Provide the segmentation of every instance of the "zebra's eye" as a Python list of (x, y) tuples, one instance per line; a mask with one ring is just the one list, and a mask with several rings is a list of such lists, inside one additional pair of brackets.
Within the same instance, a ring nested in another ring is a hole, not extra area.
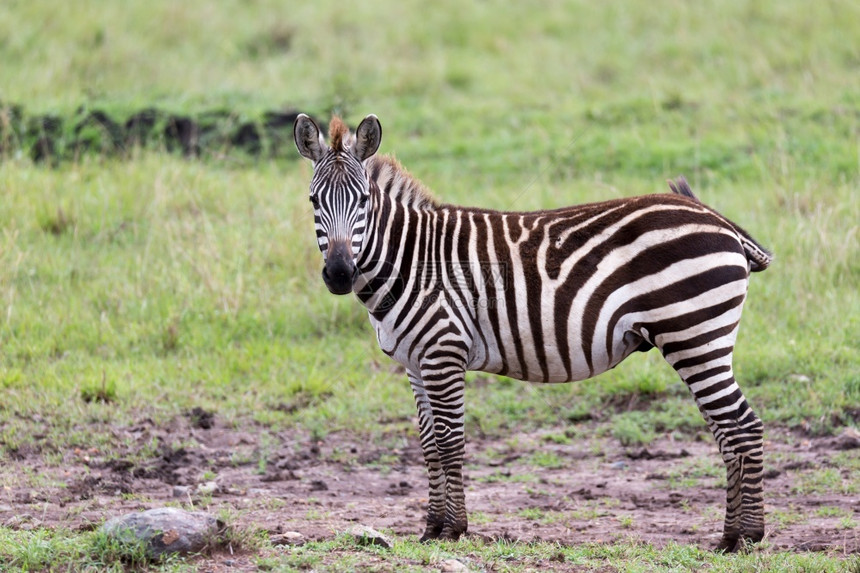
[(309, 198), (309, 199), (315, 209), (319, 209), (319, 201), (317, 196), (312, 194)]
[(359, 204), (362, 208), (363, 207), (366, 205), (368, 198), (368, 196), (366, 195), (362, 195), (360, 199)]

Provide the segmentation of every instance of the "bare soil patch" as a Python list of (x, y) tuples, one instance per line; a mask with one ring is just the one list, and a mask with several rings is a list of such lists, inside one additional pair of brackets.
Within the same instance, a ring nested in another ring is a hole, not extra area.
[[(305, 433), (285, 431), (274, 433), (253, 423), (225, 425), (213, 414), (196, 410), (161, 427), (146, 419), (132, 426), (112, 428), (120, 455), (103, 456), (98, 450), (78, 450), (55, 453), (48, 464), (39, 450), (56, 451), (47, 444), (14, 452), (0, 472), (0, 523), (13, 528), (62, 527), (86, 531), (119, 514), (179, 503), (212, 512), (229, 509), (235, 526), (265, 530), (274, 538), (288, 531), (298, 531), (308, 540), (329, 538), (357, 523), (392, 532), (398, 536), (415, 536), (422, 530), (428, 490), (421, 453), (414, 435), (394, 435), (369, 443), (346, 433), (333, 433), (320, 441), (311, 441)], [(646, 447), (625, 448), (612, 438), (573, 439), (566, 444), (560, 431), (518, 434), (508, 439), (471, 439), (467, 447), (467, 502), (470, 513), (470, 535), (526, 541), (551, 541), (567, 544), (634, 539), (662, 546), (671, 541), (711, 548), (720, 539), (725, 497), (723, 464), (713, 442), (661, 438)], [(767, 539), (775, 548), (797, 551), (833, 551), (842, 554), (860, 551), (860, 482), (856, 470), (860, 453), (855, 440), (802, 437), (782, 429), (770, 429), (766, 443), (766, 485)], [(142, 457), (140, 452), (156, 443), (155, 456)]]

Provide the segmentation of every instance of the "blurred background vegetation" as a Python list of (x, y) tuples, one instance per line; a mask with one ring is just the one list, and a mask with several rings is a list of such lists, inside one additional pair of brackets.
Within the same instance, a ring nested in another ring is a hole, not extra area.
[[(666, 190), (665, 179), (684, 173), (702, 199), (742, 225), (777, 254), (767, 273), (754, 276), (735, 360), (739, 381), (762, 418), (814, 433), (829, 433), (860, 420), (857, 221), (860, 133), (860, 4), (848, 1), (595, 2), (566, 0), (514, 4), (493, 0), (454, 2), (287, 3), (264, 0), (102, 2), (94, 0), (69, 3), (7, 0), (0, 5), (0, 111), (8, 127), (0, 174), (0, 452), (43, 440), (66, 446), (94, 442), (111, 449), (110, 426), (149, 416), (161, 421), (197, 405), (239, 424), (250, 418), (273, 427), (299, 427), (319, 435), (342, 428), (374, 435), (412, 429), (412, 399), (403, 374), (379, 351), (359, 303), (323, 292), (306, 190), (311, 170), (286, 143), (281, 154), (247, 153), (222, 142), (192, 160), (162, 141), (112, 152), (97, 129), (89, 146), (59, 162), (34, 160), (27, 118), (61, 117), (68, 150), (76, 123), (99, 111), (121, 126), (143, 109), (196, 118), (214, 112), (234, 130), (246, 123), (260, 127), (269, 112), (305, 111), (323, 119), (336, 112), (354, 124), (369, 112), (379, 115), (384, 128), (383, 152), (391, 153), (445, 201), (522, 211)], [(524, 390), (522, 383), (473, 375), (467, 396), (470, 430), (497, 436), (521, 428), (586, 421), (603, 423), (598, 431), (638, 444), (666, 432), (705, 432), (690, 395), (656, 353), (634, 357), (613, 372), (581, 384)], [(644, 413), (632, 405), (652, 403)]]

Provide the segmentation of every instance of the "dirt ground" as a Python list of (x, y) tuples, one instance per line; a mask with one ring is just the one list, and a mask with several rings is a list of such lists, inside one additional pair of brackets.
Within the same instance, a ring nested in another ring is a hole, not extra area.
[[(291, 432), (271, 433), (251, 423), (228, 426), (211, 413), (199, 411), (174, 420), (168, 427), (157, 427), (147, 418), (130, 427), (111, 429), (130, 458), (105, 460), (97, 450), (57, 452), (48, 466), (42, 453), (50, 444), (14, 451), (12, 465), (0, 470), (0, 523), (13, 528), (61, 527), (90, 530), (108, 518), (128, 512), (181, 503), (216, 514), (225, 508), (237, 527), (265, 529), (276, 540), (283, 532), (296, 531), (309, 540), (327, 539), (357, 523), (408, 537), (421, 533), (427, 497), (425, 470), (416, 438), (392, 435), (374, 444), (360, 441), (345, 433), (333, 433), (317, 443)], [(505, 440), (472, 438), (467, 444), (467, 497), (471, 535), (526, 541), (540, 540), (571, 544), (633, 538), (661, 546), (671, 541), (711, 548), (720, 538), (725, 499), (723, 466), (713, 441), (660, 439), (646, 447), (624, 448), (614, 438), (563, 439), (564, 427)], [(770, 428), (766, 445), (766, 482), (767, 539), (775, 548), (796, 551), (860, 552), (860, 475), (840, 466), (839, 455), (860, 459), (860, 440), (855, 436), (812, 438)], [(141, 461), (134, 455), (155, 442), (158, 454)]]

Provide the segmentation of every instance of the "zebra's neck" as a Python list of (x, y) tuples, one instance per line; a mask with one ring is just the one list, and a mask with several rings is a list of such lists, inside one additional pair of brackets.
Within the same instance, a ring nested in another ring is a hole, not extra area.
[[(381, 320), (405, 293), (414, 293), (423, 267), (427, 263), (426, 256), (432, 256), (427, 244), (434, 233), (437, 203), (422, 184), (411, 176), (394, 159), (387, 157), (374, 157), (368, 163), (367, 170), (371, 184), (371, 202), (363, 244), (356, 261), (360, 273), (354, 288), (356, 294), (374, 318)], [(416, 253), (423, 253), (425, 257), (418, 261)]]

